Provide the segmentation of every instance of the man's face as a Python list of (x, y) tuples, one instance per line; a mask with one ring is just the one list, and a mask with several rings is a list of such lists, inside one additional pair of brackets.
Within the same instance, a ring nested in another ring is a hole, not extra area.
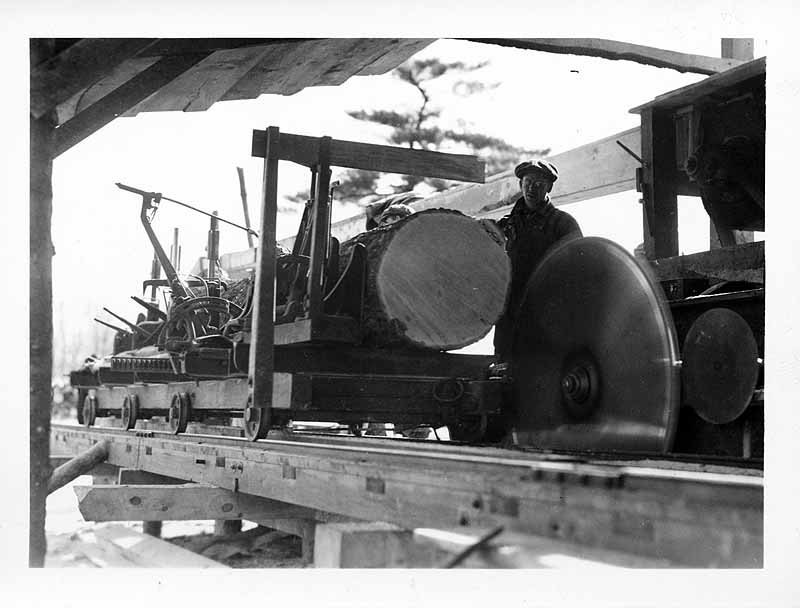
[(553, 185), (549, 180), (538, 174), (524, 174), (521, 180), (521, 188), (526, 205), (529, 209), (534, 210), (542, 206), (546, 199), (546, 196)]

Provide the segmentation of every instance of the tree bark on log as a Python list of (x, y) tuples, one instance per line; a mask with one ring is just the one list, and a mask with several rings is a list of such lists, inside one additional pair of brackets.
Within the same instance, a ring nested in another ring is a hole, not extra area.
[(367, 252), (367, 276), (363, 324), (363, 344), (374, 347), (415, 347), (436, 350), (453, 350), (473, 344), (485, 336), (501, 315), (505, 305), (510, 282), (510, 262), (502, 246), (483, 224), (457, 211), (442, 209), (430, 209), (412, 215), (394, 224), (360, 234), (342, 244), (340, 258), (342, 269), (349, 259), (353, 247), (358, 243), (365, 245)]

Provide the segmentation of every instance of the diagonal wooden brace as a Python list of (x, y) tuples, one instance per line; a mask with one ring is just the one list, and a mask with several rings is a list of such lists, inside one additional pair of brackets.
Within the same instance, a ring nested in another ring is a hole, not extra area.
[(89, 449), (60, 466), (54, 470), (48, 482), (48, 487), (47, 491), (48, 495), (58, 489), (69, 483), (78, 477), (89, 472), (99, 464), (106, 461), (109, 454), (109, 442), (104, 440), (95, 444)]

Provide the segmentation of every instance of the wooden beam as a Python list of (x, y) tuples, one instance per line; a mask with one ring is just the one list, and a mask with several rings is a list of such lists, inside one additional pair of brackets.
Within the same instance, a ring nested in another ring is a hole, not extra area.
[(54, 156), (58, 156), (143, 100), (204, 59), (208, 53), (191, 54), (164, 58), (81, 112), (56, 130), (55, 137)]
[[(437, 152), (332, 139), (330, 143), (330, 166), (368, 170), (483, 183), (485, 176), (485, 163), (474, 156), (450, 154)], [(319, 138), (285, 133), (281, 133), (281, 142), (278, 156), (280, 160), (286, 160), (311, 167), (319, 162)], [(255, 157), (264, 157), (266, 131), (254, 130), (251, 154)]]
[(651, 262), (657, 279), (661, 281), (674, 279), (707, 278), (729, 281), (742, 281), (763, 284), (765, 263), (764, 250), (764, 241), (759, 241), (687, 255), (656, 259)]
[(48, 483), (48, 494), (49, 494), (62, 487), (80, 476), (88, 473), (98, 465), (107, 459), (109, 451), (109, 445), (107, 441), (101, 441), (83, 453), (73, 458), (66, 463), (58, 467), (53, 473)]
[[(641, 154), (640, 128), (636, 127), (546, 158), (558, 167), (560, 176), (550, 197), (557, 206), (636, 189), (635, 173), (640, 164), (616, 142), (621, 142), (636, 154)], [(416, 211), (429, 208), (449, 208), (480, 218), (498, 218), (510, 212), (511, 206), (521, 194), (518, 180), (511, 169), (487, 178), (484, 184), (465, 184), (459, 185), (411, 204)], [(332, 235), (341, 240), (346, 240), (365, 230), (365, 216), (361, 214), (333, 223), (331, 229)], [(294, 237), (290, 237), (279, 242), (286, 247), (291, 247)], [(251, 258), (253, 253), (243, 252), (237, 256), (243, 260)]]
[(671, 112), (649, 109), (642, 110), (641, 119), (643, 171), (642, 186), (643, 211), (645, 215), (645, 225), (650, 229), (644, 233), (645, 250), (648, 257), (661, 258), (675, 256), (679, 250), (677, 195), (676, 177), (677, 177), (674, 121)]
[(721, 57), (726, 58), (735, 59), (741, 61), (752, 61), (754, 58), (754, 38), (721, 38)]
[(126, 485), (178, 485), (188, 483), (188, 481), (178, 479), (173, 477), (161, 475), (135, 469), (119, 468), (117, 475), (117, 484), (121, 486)]
[(134, 116), (141, 112), (164, 111), (205, 111), (222, 98), (270, 49), (270, 45), (262, 45), (226, 50), (219, 50), (210, 55), (163, 87), (157, 92), (126, 112), (124, 116)]
[(680, 72), (691, 72), (710, 75), (724, 71), (742, 64), (739, 60), (683, 53), (652, 47), (605, 39), (589, 38), (539, 38), (533, 39), (511, 38), (492, 39), (488, 38), (472, 39), (472, 41), (553, 53), (579, 55), (603, 58), (613, 60), (626, 60), (657, 67), (674, 69)]
[(126, 61), (109, 71), (103, 78), (86, 88), (80, 91), (62, 103), (57, 106), (58, 124), (64, 124), (81, 112), (150, 67), (161, 59), (160, 57), (145, 57), (137, 56)]
[(157, 39), (147, 38), (128, 39), (120, 38), (99, 39), (83, 39), (70, 46), (59, 54), (36, 66), (31, 73), (31, 114), (37, 119), (74, 95), (104, 77), (107, 73), (153, 44)]
[(766, 58), (763, 57), (744, 63), (727, 71), (709, 77), (703, 80), (657, 96), (654, 100), (631, 109), (630, 113), (640, 113), (647, 108), (674, 109), (694, 103), (708, 97), (718, 95), (726, 90), (732, 90), (747, 80), (759, 78), (764, 79), (766, 72)]
[[(49, 460), (49, 442), (52, 401), (52, 343), (53, 339), (52, 290), (52, 258), (54, 251), (51, 238), (53, 132), (55, 124), (54, 116), (50, 113), (37, 120), (30, 116), (30, 174), (29, 245), (30, 267), (29, 283), (30, 381), (29, 449), (30, 513), (29, 548), (29, 566), (42, 568), (46, 552), (46, 539), (44, 530), (48, 481), (52, 470)], [(31, 45), (31, 59), (33, 63), (47, 56), (47, 43)]]
[(160, 568), (228, 568), (226, 566), (164, 540), (140, 533), (133, 529), (122, 525), (111, 525), (96, 528), (93, 532), (99, 542), (114, 551), (121, 552), (124, 558), (141, 567)]
[(85, 521), (173, 521), (218, 519), (223, 520), (245, 519), (251, 521), (279, 518), (309, 517), (310, 511), (306, 508), (211, 486), (190, 483), (174, 485), (107, 485), (75, 486), (79, 509)]
[(383, 43), (383, 52), (379, 57), (371, 61), (356, 74), (358, 75), (374, 75), (383, 74), (394, 69), (417, 53), (437, 40), (433, 38), (425, 39), (402, 38), (400, 39), (377, 39)]

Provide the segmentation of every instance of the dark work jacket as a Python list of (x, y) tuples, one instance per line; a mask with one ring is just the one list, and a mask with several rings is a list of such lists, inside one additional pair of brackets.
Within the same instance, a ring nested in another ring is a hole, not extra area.
[(524, 197), (519, 197), (510, 214), (498, 220), (498, 226), (506, 236), (506, 249), (511, 262), (511, 288), (505, 314), (498, 323), (495, 332), (495, 352), (502, 357), (508, 357), (510, 350), (514, 323), (527, 281), (536, 266), (555, 243), (568, 235), (572, 238), (582, 237), (582, 232), (576, 220), (569, 214), (556, 208), (549, 201), (542, 211), (531, 211), (525, 206)]

